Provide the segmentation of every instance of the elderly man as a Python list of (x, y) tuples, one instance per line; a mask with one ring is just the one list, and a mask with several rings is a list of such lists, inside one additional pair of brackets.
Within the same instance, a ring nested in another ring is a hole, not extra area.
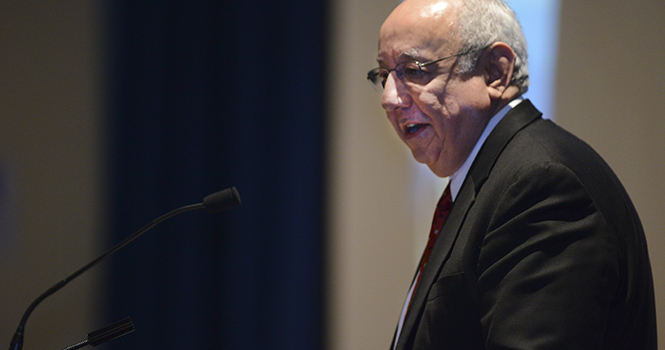
[(393, 11), (379, 30), (378, 67), (368, 73), (368, 79), (383, 89), (382, 106), (401, 140), (409, 147), (416, 160), (427, 165), (438, 176), (451, 178), (436, 210), (429, 241), (406, 299), (393, 342), (394, 349), (656, 349), (655, 311), (652, 278), (644, 234), (637, 214), (622, 185), (604, 161), (589, 146), (542, 116), (533, 105), (521, 97), (528, 87), (526, 42), (514, 14), (501, 0), (406, 0)]

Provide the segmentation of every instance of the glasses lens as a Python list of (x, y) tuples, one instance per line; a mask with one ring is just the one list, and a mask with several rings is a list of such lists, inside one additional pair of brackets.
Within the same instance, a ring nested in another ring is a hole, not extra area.
[(385, 69), (377, 68), (370, 70), (367, 75), (367, 78), (372, 84), (373, 85), (378, 88), (383, 88), (385, 81)]
[(385, 68), (376, 68), (368, 72), (367, 78), (376, 88), (383, 89), (389, 76), (391, 71), (395, 71), (397, 79), (404, 80), (416, 84), (420, 84), (427, 79), (427, 72), (422, 70), (419, 63), (415, 61), (408, 61), (398, 64), (394, 69), (390, 70)]
[(427, 72), (423, 70), (418, 62), (414, 61), (409, 61), (402, 64), (401, 70), (401, 74), (400, 78), (404, 77), (410, 82), (416, 84), (423, 84), (427, 80), (428, 76)]

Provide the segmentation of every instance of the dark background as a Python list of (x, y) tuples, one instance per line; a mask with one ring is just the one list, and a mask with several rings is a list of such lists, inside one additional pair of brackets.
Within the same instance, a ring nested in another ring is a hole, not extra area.
[(158, 227), (118, 254), (110, 264), (108, 322), (131, 316), (139, 332), (109, 343), (111, 349), (316, 349), (322, 347), (322, 302), (324, 63), (325, 6), (323, 1), (300, 0), (271, 1), (259, 0), (225, 1), (107, 1), (107, 55), (111, 169), (109, 190), (111, 239), (117, 242), (156, 217), (179, 206), (200, 202), (205, 195), (232, 186), (238, 187), (243, 205), (212, 217), (202, 211), (183, 214)]

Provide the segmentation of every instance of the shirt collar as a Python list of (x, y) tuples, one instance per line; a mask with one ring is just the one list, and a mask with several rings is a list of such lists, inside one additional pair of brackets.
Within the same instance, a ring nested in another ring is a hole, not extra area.
[(491, 118), (476, 144), (466, 160), (457, 172), (450, 176), (450, 188), (453, 201), (455, 200), (467, 175), (469, 170), (479, 151), (489, 135), (495, 127), (509, 111), (524, 100), (520, 97), (512, 101)]

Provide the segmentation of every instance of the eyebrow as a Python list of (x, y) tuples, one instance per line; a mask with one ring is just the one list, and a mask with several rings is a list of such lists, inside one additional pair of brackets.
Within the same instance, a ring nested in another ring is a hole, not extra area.
[[(406, 60), (415, 61), (419, 61), (419, 54), (418, 49), (414, 48), (413, 48), (401, 53), (397, 56), (398, 61), (402, 60), (400, 61), (408, 61)], [(383, 59), (379, 56), (377, 56), (377, 62), (379, 63), (383, 62)]]

